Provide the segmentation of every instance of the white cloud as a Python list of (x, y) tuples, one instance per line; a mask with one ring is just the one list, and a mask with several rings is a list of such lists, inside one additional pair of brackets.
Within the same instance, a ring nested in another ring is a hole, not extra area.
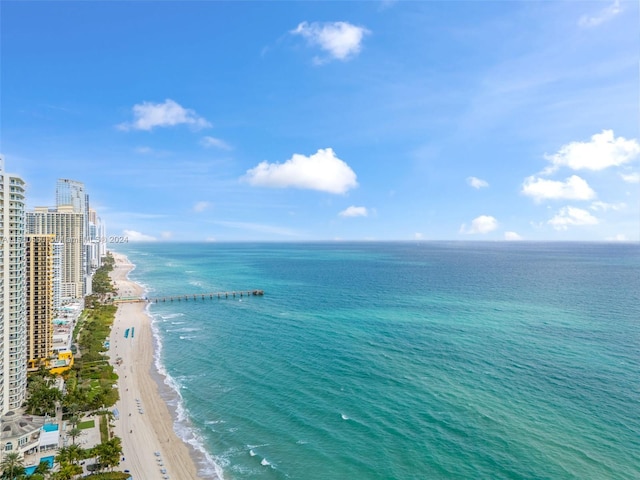
[(590, 205), (591, 210), (598, 211), (607, 211), (611, 210), (616, 211), (623, 210), (627, 205), (623, 202), (615, 204), (602, 202), (603, 201), (595, 201)]
[(607, 237), (605, 239), (606, 241), (625, 242), (629, 241), (628, 237), (626, 235), (622, 234), (616, 234), (618, 235)]
[(169, 239), (173, 237), (173, 232), (169, 231), (165, 231), (161, 232), (161, 238), (164, 239)]
[(141, 232), (133, 230), (123, 230), (123, 235), (131, 242), (139, 242), (154, 241), (158, 240), (155, 237), (141, 233)]
[(422, 233), (418, 232), (417, 232), (415, 233), (414, 234), (414, 239), (416, 240), (420, 240), (424, 239), (424, 235)]
[(598, 219), (592, 215), (586, 210), (570, 206), (567, 206), (560, 209), (558, 213), (551, 219), (547, 222), (557, 230), (567, 230), (569, 226), (576, 226), (595, 225), (599, 223)]
[(209, 202), (205, 201), (200, 201), (195, 204), (194, 203), (193, 210), (196, 212), (202, 212), (211, 207), (213, 205)]
[(206, 237), (205, 241), (208, 242), (212, 243), (217, 241), (216, 237), (211, 236), (207, 236), (209, 237)]
[[(359, 53), (361, 49), (361, 44), (365, 35), (371, 32), (365, 28), (353, 25), (347, 22), (333, 22), (321, 23), (315, 22), (311, 23), (303, 22), (290, 32), (295, 35), (300, 35), (307, 39), (309, 44), (318, 46), (329, 54), (334, 59), (345, 61), (351, 58)], [(323, 63), (323, 60), (317, 59), (317, 63)]]
[(628, 183), (640, 183), (640, 172), (632, 172), (634, 173), (630, 173), (626, 174), (622, 173), (620, 175), (623, 180), (624, 181)]
[(552, 155), (545, 155), (545, 159), (551, 162), (552, 166), (545, 170), (545, 173), (552, 173), (562, 166), (567, 166), (574, 170), (589, 170), (598, 171), (614, 166), (619, 166), (632, 161), (640, 155), (640, 145), (636, 139), (627, 140), (623, 137), (615, 137), (613, 130), (603, 130), (603, 132), (592, 136), (589, 142), (572, 142), (562, 146), (558, 152)]
[(537, 203), (545, 199), (565, 199), (588, 200), (596, 197), (595, 193), (584, 179), (578, 176), (573, 175), (564, 182), (539, 178), (532, 176), (526, 178), (522, 186), (522, 194), (532, 197)]
[(460, 233), (471, 234), (485, 234), (490, 232), (496, 229), (498, 224), (497, 220), (493, 216), (481, 215), (472, 220), (471, 225), (468, 229), (465, 224), (461, 225), (460, 229)]
[(468, 184), (472, 187), (478, 189), (489, 186), (488, 182), (486, 182), (486, 181), (473, 176), (466, 178)]
[(614, 0), (613, 3), (599, 11), (596, 15), (591, 16), (587, 15), (583, 15), (578, 22), (579, 26), (588, 28), (597, 26), (608, 21), (612, 19), (617, 15), (622, 12), (622, 8), (620, 4), (619, 0)]
[(171, 99), (166, 99), (164, 103), (143, 102), (143, 103), (134, 105), (133, 109), (134, 121), (130, 123), (119, 124), (118, 128), (122, 130), (144, 130), (149, 131), (156, 127), (166, 127), (184, 124), (190, 125), (195, 128), (201, 128), (212, 126), (206, 119), (197, 115), (194, 110), (186, 109)]
[(224, 141), (220, 139), (209, 136), (206, 136), (201, 139), (200, 144), (205, 147), (210, 148), (208, 147), (213, 147), (225, 150), (232, 150), (232, 148), (229, 144)]
[(264, 161), (248, 171), (242, 179), (255, 186), (263, 186), (273, 188), (285, 188), (290, 187), (302, 189), (309, 189), (338, 194), (346, 193), (350, 189), (358, 186), (356, 175), (349, 165), (337, 157), (331, 148), (320, 149), (314, 154), (308, 157), (300, 154), (295, 154), (284, 163), (269, 163)]
[(153, 152), (153, 150), (149, 147), (143, 146), (141, 147), (137, 147), (135, 150), (136, 153), (143, 154), (149, 154)]
[(512, 231), (508, 231), (504, 233), (504, 239), (508, 241), (517, 241), (522, 240), (522, 237), (517, 233)]
[(366, 207), (362, 207), (350, 206), (348, 208), (344, 210), (339, 213), (339, 216), (346, 217), (356, 217), (361, 216), (365, 217), (368, 216), (368, 212)]

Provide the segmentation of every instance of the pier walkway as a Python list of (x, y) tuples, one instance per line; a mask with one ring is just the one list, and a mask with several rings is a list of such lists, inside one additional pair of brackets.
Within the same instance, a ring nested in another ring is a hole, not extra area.
[(140, 297), (113, 297), (113, 304), (126, 303), (131, 303), (144, 302), (155, 303), (180, 301), (216, 299), (257, 296), (264, 296), (264, 290), (242, 290), (240, 291), (218, 292), (209, 293), (187, 294), (167, 296), (142, 298)]

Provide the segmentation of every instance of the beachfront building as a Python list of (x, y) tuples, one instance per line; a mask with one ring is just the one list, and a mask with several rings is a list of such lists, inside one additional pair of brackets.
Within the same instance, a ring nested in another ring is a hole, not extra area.
[(5, 455), (11, 453), (17, 453), (22, 457), (27, 454), (37, 451), (40, 444), (40, 439), (44, 422), (44, 417), (25, 415), (13, 411), (9, 411), (0, 417), (0, 425), (2, 425), (0, 432), (0, 463)]
[(27, 354), (28, 370), (37, 370), (40, 365), (45, 365), (52, 352), (54, 308), (54, 244), (55, 236), (51, 234), (26, 234), (26, 288), (27, 300), (26, 304), (27, 324)]
[(83, 288), (82, 295), (90, 295), (92, 286), (92, 276), (94, 271), (98, 268), (97, 261), (97, 252), (98, 248), (92, 237), (91, 220), (91, 210), (89, 204), (89, 196), (86, 192), (84, 183), (69, 179), (58, 179), (56, 186), (56, 207), (58, 210), (71, 208), (71, 211), (82, 214), (82, 223), (83, 235), (82, 252)]
[(0, 415), (20, 407), (25, 400), (27, 371), (26, 366), (26, 321), (25, 302), (26, 298), (25, 275), (24, 211), (25, 205), (25, 183), (21, 178), (4, 172), (3, 161), (0, 157), (0, 362)]
[(53, 264), (53, 302), (55, 315), (61, 311), (62, 305), (62, 269), (63, 247), (63, 243), (59, 242), (52, 242)]
[(74, 212), (73, 204), (56, 208), (36, 207), (33, 211), (26, 214), (27, 233), (43, 235), (50, 234), (54, 235), (56, 242), (63, 245), (55, 247), (61, 255), (60, 268), (60, 286), (61, 304), (66, 300), (82, 298), (85, 290), (84, 259), (84, 217), (82, 213)]

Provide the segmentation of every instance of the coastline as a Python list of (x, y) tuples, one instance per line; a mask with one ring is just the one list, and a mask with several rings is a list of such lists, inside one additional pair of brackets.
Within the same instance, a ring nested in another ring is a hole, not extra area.
[[(154, 363), (155, 341), (151, 327), (150, 317), (146, 311), (147, 304), (142, 302), (119, 304), (109, 339), (111, 347), (110, 360), (119, 375), (118, 386), (120, 398), (115, 407), (118, 411), (118, 417), (115, 421), (114, 433), (122, 439), (124, 461), (120, 465), (121, 470), (128, 470), (136, 480), (167, 478), (191, 480), (202, 480), (198, 473), (196, 456), (200, 453), (177, 436), (173, 428), (174, 418), (164, 398), (163, 390), (170, 387), (165, 385)], [(111, 252), (115, 260), (114, 269), (110, 275), (119, 296), (142, 296), (143, 287), (128, 279), (127, 275), (134, 267), (125, 255)]]

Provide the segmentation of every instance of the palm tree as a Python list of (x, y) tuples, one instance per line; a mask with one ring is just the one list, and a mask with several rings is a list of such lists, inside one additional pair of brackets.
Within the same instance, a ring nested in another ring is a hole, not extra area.
[(0, 469), (2, 469), (2, 475), (0, 478), (13, 480), (20, 476), (24, 474), (25, 470), (24, 467), (23, 460), (18, 453), (14, 452), (5, 455), (3, 460), (0, 464)]
[(86, 455), (86, 450), (83, 449), (78, 445), (73, 444), (59, 449), (58, 454), (55, 458), (55, 461), (61, 464), (77, 464), (79, 460), (85, 459)]
[(67, 447), (68, 451), (68, 458), (71, 463), (76, 464), (82, 459), (86, 458), (86, 450), (75, 444), (73, 444)]
[(77, 475), (82, 474), (82, 469), (79, 465), (75, 465), (66, 463), (61, 463), (59, 471), (53, 474), (53, 479), (58, 480), (71, 480)]
[(51, 471), (51, 467), (48, 462), (44, 461), (41, 461), (38, 465), (34, 471), (34, 474), (38, 474), (42, 476), (42, 478), (46, 478), (46, 477)]
[(81, 429), (76, 426), (75, 426), (68, 431), (68, 436), (72, 437), (72, 441), (73, 445), (75, 445), (75, 441), (77, 437), (78, 437), (83, 433)]
[(111, 470), (120, 463), (120, 459), (122, 454), (122, 447), (121, 440), (118, 436), (111, 439), (98, 445), (94, 448), (94, 452), (98, 459), (101, 466), (109, 467)]

